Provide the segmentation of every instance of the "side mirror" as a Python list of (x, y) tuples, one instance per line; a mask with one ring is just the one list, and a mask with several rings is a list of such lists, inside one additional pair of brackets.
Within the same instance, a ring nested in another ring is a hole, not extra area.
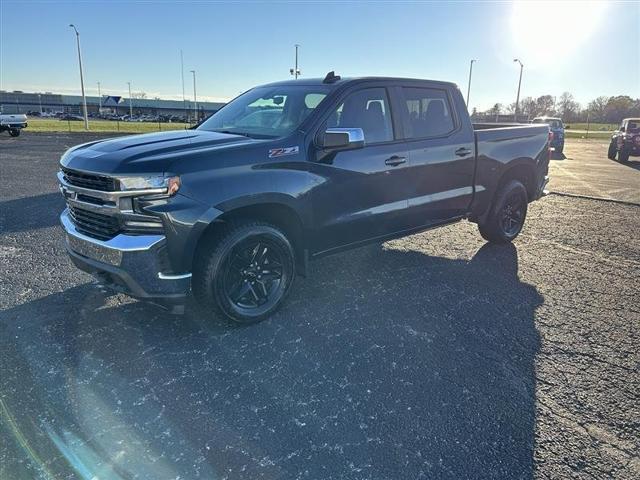
[(620, 132), (625, 132), (625, 127), (623, 126), (621, 127), (620, 128)]
[(364, 147), (364, 131), (360, 128), (328, 128), (320, 138), (318, 143), (321, 148), (334, 151), (343, 150), (355, 149)]

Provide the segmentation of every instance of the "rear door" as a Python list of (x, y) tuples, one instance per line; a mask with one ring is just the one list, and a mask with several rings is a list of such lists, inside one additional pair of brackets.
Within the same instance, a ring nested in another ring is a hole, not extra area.
[(465, 111), (458, 115), (457, 109), (466, 108), (459, 93), (457, 97), (452, 94), (451, 87), (435, 85), (416, 84), (403, 86), (396, 89), (399, 98), (398, 107), (401, 111), (410, 164), (408, 177), (411, 191), (408, 198), (409, 212), (414, 227), (440, 223), (464, 215), (470, 206), (474, 192), (473, 188), (475, 161), (474, 133)]
[(407, 196), (409, 192), (408, 154), (402, 141), (398, 138), (399, 122), (395, 122), (387, 88), (383, 86), (355, 87), (340, 99), (320, 127), (319, 132), (334, 127), (363, 128), (366, 146), (359, 149), (337, 152), (315, 166), (316, 173), (326, 178), (323, 184), (315, 189), (313, 202), (314, 218), (317, 231), (313, 238), (316, 252), (359, 242), (393, 233), (406, 227), (407, 221)]

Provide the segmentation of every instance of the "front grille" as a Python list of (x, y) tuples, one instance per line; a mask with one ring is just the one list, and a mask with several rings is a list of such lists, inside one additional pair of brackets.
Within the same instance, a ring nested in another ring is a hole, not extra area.
[(65, 179), (69, 184), (83, 188), (102, 191), (116, 191), (118, 188), (117, 180), (111, 177), (93, 174), (62, 168), (62, 171)]
[(77, 230), (82, 233), (91, 237), (101, 240), (108, 240), (117, 235), (120, 229), (119, 222), (117, 218), (72, 206), (69, 206), (70, 215)]

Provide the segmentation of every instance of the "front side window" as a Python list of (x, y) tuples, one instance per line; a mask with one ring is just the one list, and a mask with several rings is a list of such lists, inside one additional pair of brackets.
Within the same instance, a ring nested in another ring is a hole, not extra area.
[(446, 91), (437, 89), (423, 88), (415, 88), (403, 87), (402, 89), (406, 106), (405, 115), (406, 115), (405, 124), (407, 131), (408, 138), (419, 138), (439, 136), (452, 132), (454, 129), (454, 122)]
[(364, 131), (365, 144), (379, 143), (393, 140), (394, 136), (391, 117), (387, 95), (385, 88), (370, 88), (357, 91), (349, 95), (332, 114), (327, 122), (327, 128), (360, 128)]
[(633, 133), (635, 134), (640, 133), (640, 122), (634, 122), (628, 122), (627, 128), (627, 132), (629, 133)]
[(294, 131), (322, 101), (327, 96), (330, 87), (314, 85), (283, 85), (270, 87), (259, 87), (251, 90), (239, 96), (210, 117), (197, 129), (244, 135), (257, 138), (274, 138), (286, 135)]

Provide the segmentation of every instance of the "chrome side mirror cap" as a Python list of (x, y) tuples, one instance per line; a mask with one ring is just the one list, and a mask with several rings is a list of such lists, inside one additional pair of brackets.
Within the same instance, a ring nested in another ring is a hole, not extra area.
[(365, 146), (364, 131), (360, 128), (329, 128), (324, 133), (320, 139), (320, 147), (327, 150), (344, 150), (361, 148)]

